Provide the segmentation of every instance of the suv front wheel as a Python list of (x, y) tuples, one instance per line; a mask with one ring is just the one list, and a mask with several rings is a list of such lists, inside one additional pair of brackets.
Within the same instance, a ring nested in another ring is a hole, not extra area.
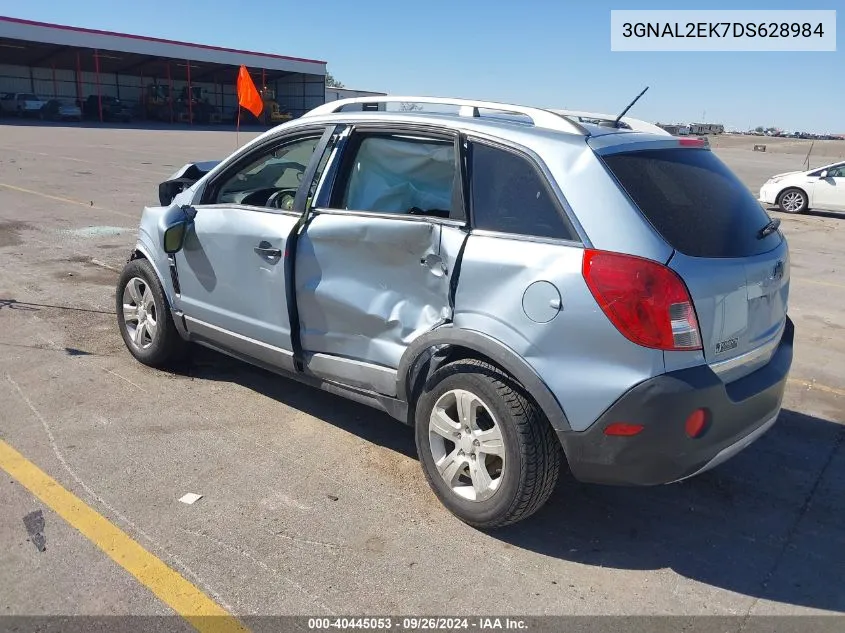
[(182, 358), (187, 344), (176, 330), (166, 296), (153, 267), (148, 260), (141, 258), (127, 262), (119, 278), (116, 291), (116, 310), (120, 332), (129, 351), (141, 363), (154, 367), (162, 367)]
[(479, 360), (469, 359), (451, 363), (439, 369), (430, 379), (416, 406), (416, 445), (426, 478), (441, 502), (462, 521), (479, 528), (500, 527), (526, 518), (541, 508), (555, 488), (560, 468), (561, 447), (548, 422), (515, 381), (496, 367)]

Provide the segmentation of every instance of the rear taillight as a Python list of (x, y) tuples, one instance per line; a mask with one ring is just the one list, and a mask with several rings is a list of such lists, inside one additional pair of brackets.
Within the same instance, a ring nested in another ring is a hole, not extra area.
[(588, 287), (604, 313), (620, 332), (631, 341), (642, 346), (664, 350), (688, 350), (701, 349), (701, 341), (697, 319), (688, 290), (678, 275), (666, 266), (653, 261), (628, 255), (585, 249), (582, 272)]

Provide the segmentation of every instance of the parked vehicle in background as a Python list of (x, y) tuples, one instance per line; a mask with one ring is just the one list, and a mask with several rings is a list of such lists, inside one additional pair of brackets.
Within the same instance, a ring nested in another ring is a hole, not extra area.
[(41, 115), (41, 109), (46, 102), (33, 93), (5, 93), (0, 100), (0, 110), (5, 114), (9, 115), (37, 117)]
[(43, 119), (66, 121), (64, 120), (77, 121), (82, 121), (82, 110), (73, 99), (49, 99), (42, 108), (41, 112)]
[(657, 123), (658, 126), (674, 136), (688, 136), (690, 133), (690, 129), (688, 125), (678, 124), (663, 124)]
[(759, 201), (765, 204), (778, 206), (781, 211), (788, 213), (801, 213), (811, 208), (838, 211), (845, 211), (845, 162), (839, 162), (811, 170), (787, 172), (773, 176), (760, 188)]
[[(117, 325), (129, 352), (139, 361), (154, 367), (174, 362), (192, 341), (383, 411), (414, 428), (421, 468), (435, 493), (448, 509), (470, 525), (489, 529), (517, 521), (537, 511), (553, 492), (563, 458), (576, 479), (595, 483), (653, 485), (682, 480), (719, 465), (765, 433), (777, 420), (792, 359), (794, 328), (787, 314), (790, 270), (787, 240), (751, 193), (699, 139), (674, 137), (647, 122), (617, 117), (466, 100), (417, 97), (367, 97), (330, 102), (261, 135), (220, 162), (188, 164), (159, 186), (159, 205), (143, 209), (138, 240), (118, 280), (115, 297)], [(363, 109), (383, 102), (389, 106), (420, 105), (406, 111)]]
[(220, 110), (211, 103), (211, 98), (205, 89), (198, 86), (193, 86), (191, 90), (191, 97), (189, 101), (187, 87), (183, 87), (175, 104), (176, 121), (183, 123), (216, 124), (222, 121)]
[(118, 99), (116, 97), (103, 95), (99, 97), (96, 95), (89, 95), (83, 106), (83, 114), (86, 119), (100, 120), (100, 108), (102, 105), (102, 115), (103, 121), (110, 122), (129, 122), (132, 118), (132, 114), (131, 109)]
[(722, 124), (704, 123), (691, 123), (689, 126), (689, 134), (694, 135), (706, 135), (710, 134), (717, 135), (724, 133), (724, 127)]

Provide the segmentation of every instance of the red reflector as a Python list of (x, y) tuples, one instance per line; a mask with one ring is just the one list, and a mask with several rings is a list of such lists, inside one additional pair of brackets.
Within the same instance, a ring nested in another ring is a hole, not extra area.
[(616, 436), (632, 436), (642, 432), (644, 425), (624, 423), (618, 422), (620, 423), (613, 423), (606, 427), (604, 430), (605, 435)]
[(591, 292), (601, 309), (622, 335), (638, 345), (667, 351), (701, 349), (701, 341), (697, 319), (690, 295), (684, 283), (676, 273), (662, 264), (649, 260), (628, 255), (585, 249), (583, 263), (582, 274)]
[(698, 138), (683, 138), (679, 138), (679, 146), (705, 147), (705, 140)]
[(696, 438), (700, 436), (705, 429), (707, 421), (707, 415), (705, 409), (697, 409), (690, 414), (685, 423), (685, 427), (687, 435), (692, 438)]

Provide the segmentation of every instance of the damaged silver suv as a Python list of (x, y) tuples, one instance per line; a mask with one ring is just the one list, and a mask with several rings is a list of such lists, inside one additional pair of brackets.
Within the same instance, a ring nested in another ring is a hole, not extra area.
[(442, 503), (463, 521), (482, 528), (501, 526), (529, 516), (548, 500), (563, 461), (579, 481), (647, 485), (678, 481), (708, 469), (737, 453), (769, 429), (777, 418), (792, 357), (793, 326), (786, 314), (790, 272), (787, 241), (747, 188), (698, 139), (676, 138), (640, 120), (463, 100), (405, 97), (371, 97), (331, 102), (262, 135), (221, 162), (188, 164), (159, 188), (160, 205), (144, 209), (138, 240), (115, 292), (118, 324), (128, 350), (142, 363), (158, 367), (176, 360), (191, 341), (376, 408), (413, 427), (422, 470)]

